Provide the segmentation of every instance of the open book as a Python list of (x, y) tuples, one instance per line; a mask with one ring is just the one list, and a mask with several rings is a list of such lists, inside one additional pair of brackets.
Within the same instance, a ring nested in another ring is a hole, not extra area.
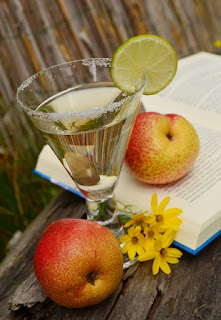
[[(143, 96), (142, 102), (146, 111), (153, 111), (163, 113), (175, 113), (183, 116), (192, 123), (199, 135), (201, 146), (198, 158), (188, 174), (177, 182), (159, 186), (155, 186), (142, 183), (135, 179), (124, 165), (116, 190), (116, 196), (120, 203), (131, 205), (139, 211), (150, 210), (150, 203), (153, 192), (157, 192), (159, 202), (168, 195), (172, 198), (166, 208), (178, 207), (184, 210), (180, 217), (183, 221), (178, 232), (174, 243), (179, 247), (193, 254), (197, 253), (211, 241), (221, 234), (221, 102), (221, 57), (214, 54), (202, 52), (179, 60), (177, 75), (171, 84), (159, 94), (152, 96)], [(74, 183), (52, 151), (49, 146), (45, 146), (40, 153), (34, 172), (56, 184), (81, 196)]]

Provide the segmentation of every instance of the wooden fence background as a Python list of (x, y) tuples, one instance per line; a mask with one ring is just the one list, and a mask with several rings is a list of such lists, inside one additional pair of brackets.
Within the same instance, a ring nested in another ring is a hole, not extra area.
[[(25, 212), (24, 204), (25, 194), (22, 203), (20, 187), (22, 182), (24, 182), (25, 172), (15, 169), (21, 164), (26, 167), (26, 163), (33, 164), (43, 143), (42, 139), (30, 122), (16, 104), (16, 89), (28, 76), (46, 67), (66, 61), (88, 57), (111, 57), (116, 48), (129, 37), (147, 33), (156, 34), (168, 40), (176, 50), (179, 58), (202, 50), (212, 52), (219, 50), (214, 46), (214, 42), (221, 39), (221, 0), (0, 0), (0, 167), (0, 171), (10, 172), (10, 179), (20, 215)], [(7, 214), (1, 202), (3, 196), (1, 190), (0, 199), (0, 213)]]
[(36, 138), (25, 116), (15, 108), (15, 99), (16, 89), (22, 81), (32, 74), (46, 67), (66, 61), (87, 57), (111, 57), (116, 48), (129, 37), (140, 34), (149, 33), (157, 34), (171, 42), (180, 57), (203, 50), (208, 51), (215, 51), (213, 42), (221, 38), (221, 0), (215, 0), (0, 0), (0, 7), (0, 113), (1, 117), (0, 126), (1, 146), (11, 153), (17, 153), (18, 145), (37, 154), (38, 150)]

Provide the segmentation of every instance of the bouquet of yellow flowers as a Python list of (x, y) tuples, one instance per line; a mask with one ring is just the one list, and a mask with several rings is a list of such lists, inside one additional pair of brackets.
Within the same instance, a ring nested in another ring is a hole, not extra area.
[(157, 194), (154, 193), (151, 200), (151, 208), (153, 212), (146, 211), (134, 215), (124, 226), (127, 230), (127, 234), (123, 235), (119, 240), (123, 245), (123, 253), (128, 255), (129, 259), (133, 260), (136, 256), (138, 261), (145, 261), (154, 259), (152, 268), (154, 276), (158, 273), (160, 268), (166, 274), (172, 273), (168, 263), (175, 264), (179, 262), (179, 258), (182, 256), (182, 252), (175, 248), (169, 248), (175, 237), (176, 232), (179, 228), (179, 226), (182, 222), (182, 220), (176, 216), (181, 215), (182, 210), (178, 208), (172, 208), (165, 210), (167, 205), (170, 200), (170, 197), (164, 198), (158, 206)]

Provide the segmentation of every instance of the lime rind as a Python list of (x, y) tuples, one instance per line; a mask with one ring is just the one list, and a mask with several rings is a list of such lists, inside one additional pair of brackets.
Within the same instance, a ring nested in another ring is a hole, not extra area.
[(133, 37), (124, 42), (115, 52), (112, 59), (111, 68), (111, 76), (114, 83), (120, 90), (131, 93), (136, 92), (136, 85), (144, 75), (142, 74), (146, 71), (147, 79), (147, 83), (144, 89), (144, 94), (154, 94), (164, 89), (172, 80), (176, 74), (177, 66), (177, 56), (175, 51), (167, 41), (156, 35), (142, 35)]

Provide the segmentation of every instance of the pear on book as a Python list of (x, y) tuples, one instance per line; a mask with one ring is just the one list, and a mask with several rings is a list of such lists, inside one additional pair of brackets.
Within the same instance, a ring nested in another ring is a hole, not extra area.
[(126, 164), (135, 176), (142, 182), (153, 184), (163, 184), (173, 182), (183, 177), (190, 169), (198, 156), (200, 145), (198, 134), (190, 122), (183, 117), (175, 114), (168, 114), (164, 115), (154, 112), (146, 112), (137, 116), (133, 131), (131, 137), (126, 155)]

